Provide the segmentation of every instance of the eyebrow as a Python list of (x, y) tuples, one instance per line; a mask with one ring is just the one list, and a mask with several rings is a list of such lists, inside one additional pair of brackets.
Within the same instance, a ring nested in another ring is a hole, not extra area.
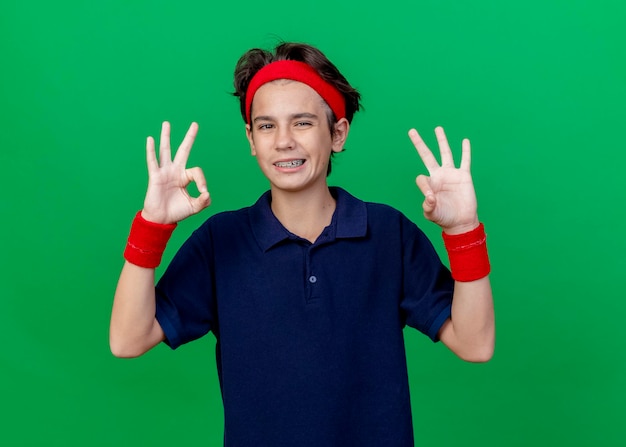
[[(310, 113), (304, 112), (302, 113), (297, 113), (289, 116), (289, 120), (306, 118), (311, 119), (319, 119), (318, 115)], [(271, 116), (258, 116), (254, 118), (253, 122), (262, 121), (272, 121), (276, 119)]]

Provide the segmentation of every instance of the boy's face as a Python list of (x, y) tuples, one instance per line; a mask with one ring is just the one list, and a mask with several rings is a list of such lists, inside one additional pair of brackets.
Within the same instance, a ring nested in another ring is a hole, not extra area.
[(257, 90), (252, 105), (251, 124), (246, 127), (252, 155), (256, 157), (262, 171), (270, 182), (273, 191), (280, 190), (295, 192), (326, 186), (326, 175), (331, 152), (338, 152), (342, 150), (349, 126), (347, 120), (343, 119), (335, 125), (335, 137), (331, 137), (327, 116), (329, 109), (318, 93), (306, 84), (295, 81), (277, 80), (264, 85)]

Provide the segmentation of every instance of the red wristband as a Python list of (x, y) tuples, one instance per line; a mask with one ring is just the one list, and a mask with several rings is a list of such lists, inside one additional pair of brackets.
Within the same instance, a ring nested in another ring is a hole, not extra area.
[(141, 210), (136, 215), (133, 221), (124, 254), (124, 258), (131, 263), (142, 267), (151, 268), (155, 268), (160, 264), (162, 256), (168, 241), (177, 224), (161, 224), (148, 221), (141, 216)]
[(468, 282), (480, 279), (486, 276), (490, 273), (490, 266), (486, 243), (486, 236), (482, 222), (477, 228), (466, 233), (455, 235), (451, 235), (443, 233), (444, 244), (449, 256), (451, 273), (453, 278), (457, 281)]

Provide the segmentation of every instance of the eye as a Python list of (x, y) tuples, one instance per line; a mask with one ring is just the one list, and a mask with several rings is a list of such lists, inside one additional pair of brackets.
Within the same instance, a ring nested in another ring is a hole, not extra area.
[(267, 130), (272, 128), (273, 126), (272, 124), (268, 123), (263, 123), (261, 124), (260, 124), (256, 127), (260, 130)]
[(308, 121), (299, 121), (295, 123), (296, 128), (297, 127), (307, 127), (312, 125), (312, 123)]

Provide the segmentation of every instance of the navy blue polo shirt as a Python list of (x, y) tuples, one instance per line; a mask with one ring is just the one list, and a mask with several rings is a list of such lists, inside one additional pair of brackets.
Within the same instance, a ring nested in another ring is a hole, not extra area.
[(267, 192), (251, 207), (211, 216), (181, 247), (157, 285), (157, 318), (172, 349), (213, 331), (216, 338), (217, 363), (224, 406), (226, 446), (316, 446), (394, 447), (414, 445), (405, 353), (402, 330), (408, 324), (436, 341), (439, 328), (449, 316), (454, 282), (425, 235), (400, 212), (386, 205), (362, 202), (340, 188), (330, 188), (337, 204), (331, 223), (313, 244), (285, 230), (270, 210), (271, 194)]

